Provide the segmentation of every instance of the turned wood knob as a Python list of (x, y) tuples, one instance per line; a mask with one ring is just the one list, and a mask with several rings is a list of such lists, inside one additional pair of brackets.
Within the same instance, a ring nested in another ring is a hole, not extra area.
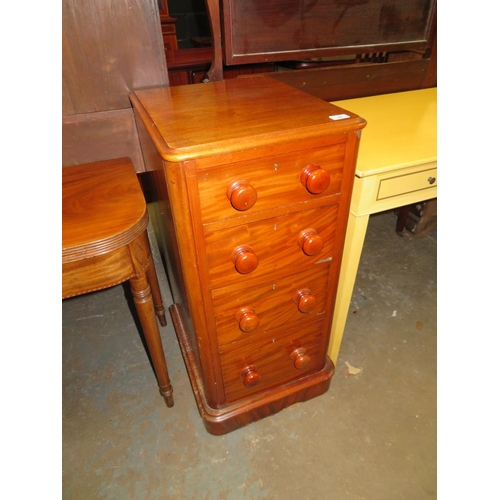
[(302, 231), (299, 235), (298, 241), (299, 245), (304, 253), (309, 256), (317, 255), (323, 250), (324, 244), (323, 238), (319, 235), (316, 230), (312, 228), (309, 228)]
[(256, 386), (260, 382), (261, 376), (256, 370), (255, 366), (251, 365), (242, 370), (241, 375), (244, 385), (248, 388)]
[(250, 307), (242, 307), (236, 314), (236, 319), (238, 322), (240, 330), (245, 333), (253, 331), (259, 326), (260, 320), (254, 309)]
[(257, 200), (257, 191), (245, 180), (237, 180), (228, 185), (226, 194), (233, 208), (239, 211), (245, 211), (253, 207)]
[(310, 164), (302, 170), (300, 180), (303, 186), (312, 194), (319, 194), (326, 190), (330, 183), (330, 177), (329, 173), (320, 166), (315, 164)]
[(294, 297), (294, 302), (296, 303), (298, 310), (302, 313), (309, 313), (313, 311), (316, 307), (317, 301), (315, 297), (309, 289), (302, 289), (298, 290)]
[(292, 352), (290, 356), (293, 362), (296, 369), (301, 370), (307, 368), (311, 362), (311, 358), (306, 353), (306, 348), (298, 348)]
[(246, 245), (240, 245), (233, 250), (231, 257), (233, 263), (237, 272), (242, 274), (246, 274), (250, 273), (256, 269), (259, 263), (259, 259), (250, 246)]

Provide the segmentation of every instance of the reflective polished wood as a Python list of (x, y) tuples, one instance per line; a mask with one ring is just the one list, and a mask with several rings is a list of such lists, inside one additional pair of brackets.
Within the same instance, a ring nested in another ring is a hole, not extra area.
[(166, 325), (165, 311), (151, 253), (147, 232), (148, 218), (147, 208), (133, 164), (128, 158), (119, 159), (62, 168), (62, 299), (107, 288), (129, 280), (135, 305), (157, 377), (161, 393), (168, 407), (174, 406), (172, 390), (156, 318), (157, 315), (162, 326)]
[(327, 391), (335, 368), (327, 356), (328, 342), (360, 132), (366, 123), (362, 118), (277, 81), (264, 78), (248, 78), (211, 83), (136, 91), (132, 96), (146, 167), (152, 173), (158, 198), (157, 213), (164, 234), (163, 243), (175, 303), (170, 310), (200, 413), (208, 432), (221, 435), (272, 414), (292, 404), (308, 400)]

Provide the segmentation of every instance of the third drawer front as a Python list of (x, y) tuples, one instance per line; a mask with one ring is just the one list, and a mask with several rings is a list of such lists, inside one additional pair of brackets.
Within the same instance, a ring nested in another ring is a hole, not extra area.
[(245, 339), (254, 336), (264, 336), (268, 330), (288, 324), (308, 321), (325, 314), (325, 310), (328, 291), (328, 280), (330, 267), (328, 263), (321, 263), (310, 270), (265, 283), (252, 286), (218, 295), (213, 298), (218, 341), (220, 346)]
[(205, 238), (208, 263), (208, 270), (212, 289), (247, 283), (251, 279), (278, 277), (309, 268), (317, 262), (330, 261), (335, 257), (335, 234), (337, 222), (338, 204), (332, 204), (279, 217), (266, 219), (251, 223), (206, 233)]
[(285, 327), (269, 331), (266, 338), (253, 338), (220, 348), (220, 356), (227, 404), (233, 402), (264, 390), (276, 387), (320, 370), (324, 367), (326, 354), (322, 348), (323, 328), (324, 323), (321, 318), (308, 323), (296, 325), (292, 328)]

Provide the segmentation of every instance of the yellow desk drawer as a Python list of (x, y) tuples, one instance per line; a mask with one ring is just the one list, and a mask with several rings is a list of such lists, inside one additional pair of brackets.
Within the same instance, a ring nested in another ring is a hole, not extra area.
[(412, 173), (403, 173), (392, 175), (386, 178), (381, 179), (379, 183), (379, 187), (377, 195), (377, 200), (381, 200), (396, 196), (402, 196), (410, 193), (416, 191), (424, 190), (437, 185), (437, 167), (435, 167)]
[(350, 211), (356, 216), (366, 215), (437, 197), (437, 162), (428, 163), (394, 170), (390, 172), (364, 177), (356, 177), (354, 182), (353, 193), (351, 201)]

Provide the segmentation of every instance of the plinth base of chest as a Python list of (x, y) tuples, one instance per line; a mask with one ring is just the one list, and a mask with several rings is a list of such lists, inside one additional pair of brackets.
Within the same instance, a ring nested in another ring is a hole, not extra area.
[(327, 356), (325, 365), (323, 369), (305, 377), (264, 392), (258, 395), (231, 404), (221, 409), (214, 409), (208, 405), (203, 392), (203, 383), (189, 344), (183, 317), (177, 305), (173, 304), (169, 309), (184, 360), (199, 412), (207, 431), (213, 435), (223, 435), (274, 414), (294, 404), (306, 401), (323, 394), (328, 391), (335, 369), (331, 360)]

